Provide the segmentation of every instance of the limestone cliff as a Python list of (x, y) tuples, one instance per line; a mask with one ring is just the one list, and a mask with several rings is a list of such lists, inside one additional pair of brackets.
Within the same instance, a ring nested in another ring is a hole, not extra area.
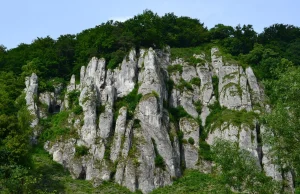
[[(235, 62), (224, 62), (217, 48), (211, 48), (211, 57), (203, 54), (193, 56), (195, 62), (188, 62), (180, 58), (171, 61), (170, 47), (163, 50), (156, 50), (150, 49), (131, 50), (115, 70), (107, 69), (105, 59), (92, 58), (87, 67), (82, 66), (78, 85), (73, 74), (71, 78), (63, 102), (57, 99), (57, 92), (38, 94), (37, 78), (35, 74), (26, 79), (26, 101), (30, 112), (36, 116), (31, 126), (37, 126), (38, 118), (47, 116), (38, 108), (34, 99), (35, 95), (39, 96), (40, 100), (49, 107), (60, 107), (60, 111), (69, 111), (69, 117), (66, 125), (76, 131), (75, 135), (61, 138), (46, 142), (44, 148), (53, 155), (53, 159), (69, 170), (73, 178), (80, 178), (94, 181), (95, 186), (105, 180), (112, 180), (134, 191), (138, 189), (144, 193), (148, 193), (156, 188), (172, 184), (172, 180), (181, 176), (183, 168), (198, 169), (204, 172), (209, 172), (211, 162), (204, 160), (199, 153), (201, 149), (200, 129), (208, 132), (206, 143), (210, 145), (218, 138), (238, 143), (240, 149), (245, 149), (251, 152), (267, 175), (277, 180), (285, 179), (291, 181), (290, 177), (281, 173), (268, 154), (268, 149), (258, 138), (262, 130), (255, 118), (250, 122), (238, 124), (230, 120), (217, 124), (205, 122), (216, 104), (230, 111), (259, 112), (265, 108), (263, 90), (258, 83), (251, 67), (244, 68)], [(137, 98), (126, 98), (134, 94)], [(81, 148), (86, 152), (78, 152)], [(124, 103), (124, 99), (130, 99)], [(75, 108), (80, 111), (74, 112)]]

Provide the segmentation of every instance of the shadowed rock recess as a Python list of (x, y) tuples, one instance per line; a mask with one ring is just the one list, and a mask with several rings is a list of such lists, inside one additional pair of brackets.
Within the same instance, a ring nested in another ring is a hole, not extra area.
[[(268, 107), (264, 102), (264, 93), (257, 81), (251, 67), (245, 68), (233, 62), (224, 62), (218, 48), (211, 48), (211, 57), (203, 54), (193, 56), (195, 65), (180, 58), (171, 61), (169, 47), (162, 50), (144, 49), (130, 51), (121, 64), (115, 70), (107, 69), (105, 59), (92, 58), (87, 66), (81, 68), (79, 81), (75, 81), (75, 75), (72, 76), (63, 100), (59, 100), (58, 96), (62, 90), (61, 85), (55, 87), (55, 93), (38, 93), (37, 76), (34, 74), (26, 79), (26, 101), (29, 110), (35, 117), (32, 123), (32, 127), (36, 126), (41, 118), (45, 118), (49, 109), (69, 113), (65, 126), (75, 131), (72, 135), (62, 136), (56, 139), (45, 143), (44, 148), (53, 156), (53, 160), (61, 164), (70, 171), (73, 178), (93, 180), (95, 185), (100, 185), (101, 181), (112, 180), (128, 188), (132, 191), (140, 190), (144, 193), (148, 193), (157, 188), (172, 184), (172, 180), (181, 176), (184, 169), (197, 169), (202, 172), (210, 173), (212, 162), (205, 159), (201, 154), (202, 145), (200, 135), (204, 134), (205, 144), (211, 145), (219, 138), (238, 143), (240, 149), (244, 149), (250, 151), (266, 174), (276, 180), (286, 180), (292, 188), (292, 179), (290, 173), (282, 174), (278, 166), (274, 165), (268, 152), (270, 148), (262, 143), (258, 135), (264, 130), (255, 117), (249, 118), (244, 122), (236, 122), (230, 119), (223, 121), (208, 121), (208, 117), (215, 107), (219, 107), (230, 112), (245, 114), (250, 113), (257, 114)], [(47, 105), (47, 109), (39, 107), (34, 96), (39, 96), (39, 101)], [(39, 131), (37, 130), (32, 139), (36, 141)]]

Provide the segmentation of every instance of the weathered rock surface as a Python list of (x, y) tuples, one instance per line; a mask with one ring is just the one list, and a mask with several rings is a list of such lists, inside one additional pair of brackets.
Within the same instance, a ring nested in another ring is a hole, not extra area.
[(185, 118), (181, 118), (179, 124), (180, 129), (183, 133), (183, 142), (184, 140), (183, 149), (183, 156), (185, 163), (185, 167), (189, 169), (195, 169), (198, 162), (198, 158), (199, 158), (198, 154), (200, 133), (198, 123), (193, 119)]
[[(143, 49), (136, 51), (132, 49), (115, 70), (107, 69), (105, 59), (92, 58), (87, 67), (82, 67), (80, 71), (80, 83), (76, 83), (75, 76), (72, 76), (69, 84), (66, 88), (66, 93), (63, 104), (58, 98), (61, 88), (52, 92), (38, 93), (38, 80), (36, 75), (26, 78), (26, 102), (29, 110), (35, 117), (32, 123), (32, 127), (37, 126), (39, 117), (47, 117), (46, 111), (37, 106), (36, 97), (49, 108), (58, 105), (62, 111), (68, 111), (69, 117), (66, 122), (66, 127), (76, 131), (74, 136), (60, 137), (54, 141), (45, 143), (44, 148), (53, 155), (53, 159), (68, 169), (74, 178), (93, 180), (95, 185), (100, 185), (103, 181), (112, 179), (119, 184), (127, 187), (132, 191), (140, 190), (144, 193), (148, 193), (156, 188), (172, 184), (172, 180), (182, 175), (181, 165), (191, 169), (198, 169), (209, 173), (210, 163), (201, 159), (199, 153), (200, 125), (206, 130), (211, 129), (206, 124), (207, 117), (211, 114), (213, 105), (218, 102), (221, 107), (234, 111), (252, 111), (254, 106), (265, 107), (263, 100), (264, 95), (251, 68), (244, 68), (231, 62), (223, 63), (223, 58), (217, 48), (211, 49), (211, 61), (207, 61), (205, 54), (194, 54), (194, 58), (201, 62), (193, 64), (177, 57), (174, 61), (170, 61), (170, 47), (163, 50)], [(248, 150), (255, 157), (267, 175), (276, 180), (286, 180), (289, 184), (293, 181), (290, 173), (282, 174), (274, 163), (270, 153), (270, 148), (258, 139), (260, 131), (246, 123), (242, 123), (237, 126), (233, 123), (224, 121), (222, 125), (208, 131), (207, 143), (212, 146), (217, 138), (238, 143), (240, 149)], [(132, 108), (125, 103), (119, 103), (131, 92), (136, 88), (142, 97)], [(77, 101), (70, 100), (69, 96), (80, 94)], [(78, 148), (86, 149), (86, 153), (79, 155)], [(170, 71), (170, 65), (180, 69)], [(77, 114), (73, 111), (77, 108)]]
[(34, 117), (31, 123), (31, 127), (33, 128), (37, 125), (39, 120), (38, 113), (38, 109), (35, 98), (39, 97), (38, 96), (38, 78), (36, 74), (35, 73), (31, 73), (33, 74), (29, 77), (26, 77), (25, 80), (25, 86), (26, 84), (25, 93), (25, 98), (27, 107), (32, 116)]

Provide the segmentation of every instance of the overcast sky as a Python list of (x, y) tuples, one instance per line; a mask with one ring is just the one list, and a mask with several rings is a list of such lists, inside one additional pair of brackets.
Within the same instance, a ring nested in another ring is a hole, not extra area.
[(262, 32), (264, 27), (267, 27), (275, 23), (291, 24), (296, 26), (300, 26), (300, 14), (299, 10), (300, 0), (145, 0), (147, 1), (139, 0), (73, 0), (0, 0), (0, 43), (10, 49), (15, 47), (21, 43), (31, 43), (35, 38), (49, 36), (55, 39), (62, 34), (76, 34), (87, 28), (91, 28), (102, 23), (110, 19), (121, 20), (127, 19), (137, 14), (142, 13), (144, 9), (149, 9), (161, 15), (168, 13), (173, 12), (178, 16), (187, 16), (199, 19), (209, 28), (219, 23), (227, 25), (235, 26), (239, 24), (252, 24), (257, 32)]

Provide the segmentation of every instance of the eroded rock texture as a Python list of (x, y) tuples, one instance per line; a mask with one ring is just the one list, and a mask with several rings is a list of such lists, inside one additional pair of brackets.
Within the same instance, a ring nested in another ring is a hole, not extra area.
[[(59, 92), (38, 94), (37, 75), (26, 78), (26, 101), (29, 110), (35, 117), (32, 123), (33, 127), (37, 125), (39, 117), (47, 117), (46, 113), (40, 113), (35, 100), (35, 94), (48, 108), (59, 105), (61, 111), (69, 111), (69, 117), (65, 127), (75, 130), (75, 136), (60, 138), (53, 142), (47, 141), (44, 148), (53, 155), (53, 159), (68, 169), (73, 177), (99, 182), (111, 179), (133, 191), (140, 190), (144, 193), (148, 193), (156, 188), (172, 184), (172, 179), (182, 176), (182, 167), (209, 172), (210, 163), (201, 159), (199, 150), (200, 128), (210, 129), (206, 122), (207, 118), (211, 113), (213, 105), (217, 103), (222, 107), (234, 111), (259, 112), (255, 107), (264, 108), (264, 94), (251, 68), (244, 68), (236, 63), (224, 62), (217, 47), (211, 49), (211, 61), (204, 53), (192, 56), (198, 61), (195, 65), (180, 58), (170, 61), (170, 47), (163, 50), (150, 49), (131, 50), (115, 70), (107, 69), (105, 59), (92, 58), (88, 65), (81, 68), (78, 84), (73, 75), (67, 88), (63, 103), (57, 99)], [(262, 131), (254, 119), (252, 124), (244, 123), (237, 125), (230, 121), (226, 121), (208, 132), (206, 142), (211, 145), (218, 138), (238, 143), (240, 149), (248, 150), (257, 159), (257, 163), (268, 175), (277, 180), (287, 180), (290, 184), (292, 179), (289, 174), (284, 175), (280, 172), (280, 168), (272, 163), (272, 159), (269, 153), (270, 149), (261, 142), (258, 137)], [(135, 90), (142, 98), (130, 99), (134, 102), (119, 103)], [(73, 113), (74, 107), (81, 111), (79, 115)], [(79, 148), (86, 150), (84, 154), (78, 154)], [(75, 104), (71, 97), (77, 94)], [(208, 167), (203, 170), (203, 166)]]

